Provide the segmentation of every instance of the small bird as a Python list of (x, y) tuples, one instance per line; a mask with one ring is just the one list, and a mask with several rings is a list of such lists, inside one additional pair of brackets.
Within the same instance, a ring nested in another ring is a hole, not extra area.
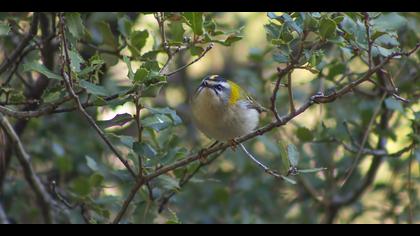
[(247, 92), (234, 82), (225, 79), (221, 76), (217, 75), (212, 75), (204, 78), (200, 85), (196, 90), (191, 100), (192, 113), (194, 122), (197, 126), (205, 135), (218, 141), (229, 141), (233, 149), (235, 148), (237, 143), (234, 139), (252, 132), (258, 126), (260, 113), (266, 110), (247, 94)]

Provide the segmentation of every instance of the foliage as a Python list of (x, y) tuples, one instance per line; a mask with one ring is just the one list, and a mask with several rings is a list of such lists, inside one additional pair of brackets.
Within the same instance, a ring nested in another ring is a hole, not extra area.
[[(418, 192), (420, 187), (419, 114), (419, 33), (420, 15), (412, 13), (325, 13), (321, 12), (255, 13), (145, 13), (4, 13), (0, 15), (0, 85), (0, 115), (6, 117), (0, 126), (0, 206), (9, 218), (0, 220), (22, 223), (60, 222), (69, 223), (288, 223), (420, 222)], [(191, 121), (188, 100), (204, 75), (216, 73), (236, 81), (269, 110), (261, 116), (260, 131), (240, 140), (273, 171), (271, 176), (264, 172), (239, 149), (233, 151), (225, 145), (203, 150), (210, 141), (197, 132)], [(52, 220), (48, 219), (45, 206), (26, 177), (32, 171), (42, 183), (54, 203)], [(31, 157), (26, 166), (16, 158), (19, 152), (5, 127), (7, 122), (11, 122), (25, 150)], [(254, 31), (263, 32), (261, 38)], [(274, 178), (277, 172), (283, 178)]]

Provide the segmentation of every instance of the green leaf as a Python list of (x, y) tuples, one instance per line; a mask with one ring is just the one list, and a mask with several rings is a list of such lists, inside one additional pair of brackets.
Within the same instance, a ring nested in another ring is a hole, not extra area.
[(196, 35), (202, 35), (203, 33), (203, 13), (199, 12), (185, 12), (181, 14), (186, 18), (188, 24)]
[(399, 112), (404, 113), (404, 109), (401, 103), (398, 101), (390, 97), (385, 100), (385, 104), (388, 109), (399, 111)]
[(144, 127), (151, 128), (158, 132), (167, 128), (171, 126), (172, 124), (172, 120), (167, 116), (163, 114), (158, 114), (151, 116), (147, 117), (142, 120), (142, 123)]
[(312, 141), (314, 137), (312, 133), (312, 131), (305, 127), (299, 127), (297, 130), (297, 137), (303, 142), (307, 142)]
[(319, 33), (320, 31), (320, 36), (325, 39), (329, 39), (335, 37), (336, 33), (336, 30), (337, 26), (335, 21), (330, 19), (331, 18), (322, 18), (320, 22), (320, 26)]
[(371, 36), (371, 40), (374, 41), (381, 36), (387, 34), (386, 32), (380, 31), (375, 31), (373, 35)]
[(118, 19), (118, 29), (124, 37), (128, 38), (131, 33), (132, 28), (133, 24), (131, 20), (125, 15), (124, 16)]
[(237, 35), (232, 34), (230, 35), (225, 39), (224, 44), (225, 46), (229, 46), (233, 43), (238, 41), (242, 39), (242, 37), (241, 36), (237, 36)]
[(72, 190), (76, 193), (80, 195), (84, 196), (88, 195), (91, 191), (91, 188), (89, 180), (88, 180), (84, 177), (78, 177), (72, 181), (71, 184)]
[(174, 125), (178, 125), (182, 123), (182, 119), (176, 114), (176, 111), (167, 107), (165, 108), (146, 108), (153, 114), (162, 114), (169, 115), (169, 116), (173, 122)]
[(169, 190), (176, 190), (180, 189), (179, 182), (176, 180), (167, 175), (161, 175), (156, 179), (158, 180), (158, 184), (164, 188), (162, 189)]
[(98, 173), (95, 173), (90, 176), (89, 181), (90, 186), (95, 187), (101, 187), (104, 181), (104, 176), (102, 176), (102, 175)]
[(22, 66), (24, 67), (23, 71), (25, 72), (30, 71), (35, 71), (40, 73), (44, 75), (48, 78), (51, 79), (62, 80), (62, 77), (52, 72), (47, 68), (43, 65), (38, 63), (39, 62), (28, 62), (30, 63), (26, 63)]
[(391, 12), (393, 13), (389, 13), (383, 14), (377, 18), (370, 21), (371, 24), (373, 29), (381, 31), (385, 30), (386, 31), (395, 31), (399, 29), (407, 24), (407, 19), (398, 14), (399, 13)]
[(124, 114), (118, 114), (111, 119), (107, 120), (97, 121), (97, 123), (100, 127), (104, 129), (107, 128), (114, 126), (122, 126), (127, 123), (133, 120), (134, 119), (132, 115), (127, 113), (122, 113)]
[(373, 57), (375, 57), (379, 55), (384, 56), (382, 57), (386, 57), (390, 55), (394, 52), (395, 52), (395, 50), (389, 49), (379, 46), (374, 45), (372, 48), (372, 52), (371, 52)]
[(138, 155), (142, 157), (147, 157), (145, 158), (153, 159), (157, 154), (156, 150), (151, 146), (147, 143), (142, 143), (136, 142), (134, 143), (133, 144), (133, 151)]
[(126, 64), (127, 64), (128, 70), (128, 75), (129, 79), (133, 80), (134, 78), (134, 73), (131, 66), (131, 62), (129, 58), (127, 56), (123, 56), (123, 59)]
[(191, 46), (190, 49), (189, 49), (192, 56), (200, 56), (204, 51), (205, 50), (201, 47), (195, 46)]
[(77, 39), (79, 39), (83, 37), (84, 36), (85, 28), (83, 24), (83, 22), (79, 13), (74, 13), (67, 13), (65, 14), (66, 24), (71, 34)]
[(301, 173), (313, 173), (323, 171), (328, 169), (324, 167), (321, 168), (317, 168), (307, 169), (299, 169), (298, 172)]
[(0, 22), (0, 36), (4, 36), (8, 35), (11, 29), (9, 24), (4, 22)]
[(289, 62), (289, 58), (288, 55), (281, 53), (276, 53), (274, 54), (273, 55), (273, 60), (279, 63), (285, 63)]
[(279, 147), (282, 164), (281, 167), (281, 173), (285, 174), (288, 173), (288, 170), (290, 166), (290, 162), (289, 161), (285, 143), (283, 141), (279, 141)]
[(288, 158), (291, 166), (297, 166), (299, 161), (299, 154), (295, 146), (296, 145), (290, 144), (287, 145)]
[(97, 23), (97, 26), (101, 34), (102, 38), (102, 43), (107, 45), (109, 46), (113, 49), (117, 49), (118, 47), (118, 45), (114, 35), (111, 30), (109, 23), (103, 21)]
[(81, 69), (80, 65), (84, 63), (84, 59), (81, 57), (77, 51), (70, 50), (69, 53), (69, 55), (71, 63), (71, 67), (72, 71), (79, 72), (81, 71)]
[(91, 157), (87, 155), (85, 157), (87, 166), (92, 170), (94, 171), (98, 171), (99, 169), (99, 167), (96, 161)]
[(139, 68), (136, 72), (134, 76), (134, 81), (138, 83), (143, 83), (147, 80), (149, 73), (149, 71), (147, 69), (143, 68)]
[(102, 86), (94, 84), (85, 80), (80, 80), (79, 83), (79, 85), (83, 88), (87, 90), (87, 92), (95, 95), (102, 96), (106, 96), (110, 95), (110, 92)]
[(285, 176), (281, 176), (282, 179), (289, 183), (294, 185), (298, 183), (294, 180)]
[(181, 21), (174, 21), (168, 24), (169, 30), (171, 34), (171, 35), (170, 39), (176, 42), (183, 42), (183, 39), (185, 31), (184, 29)]
[(132, 32), (130, 36), (131, 38), (131, 42), (134, 47), (139, 51), (145, 46), (147, 38), (148, 38), (149, 34), (147, 30), (143, 30), (141, 31), (136, 31)]

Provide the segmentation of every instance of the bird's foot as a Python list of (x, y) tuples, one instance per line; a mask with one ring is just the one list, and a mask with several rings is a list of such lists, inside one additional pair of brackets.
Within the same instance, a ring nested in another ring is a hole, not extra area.
[(232, 140), (229, 140), (229, 145), (230, 145), (232, 150), (235, 151), (236, 151), (237, 145), (239, 145), (239, 142), (234, 139), (230, 139)]
[(199, 163), (206, 164), (208, 160), (207, 158), (207, 154), (206, 156), (205, 153), (207, 150), (207, 148), (202, 148), (204, 149), (200, 150), (198, 154), (199, 156), (198, 160), (201, 162)]

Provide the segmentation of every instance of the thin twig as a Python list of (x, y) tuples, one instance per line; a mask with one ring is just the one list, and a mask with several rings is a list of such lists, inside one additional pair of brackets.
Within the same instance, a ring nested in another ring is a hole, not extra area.
[(198, 61), (202, 58), (213, 48), (214, 44), (212, 43), (210, 43), (198, 58), (195, 59), (189, 63), (171, 72), (162, 75), (166, 76), (170, 76), (190, 66)]
[[(75, 101), (79, 111), (88, 121), (111, 150), (114, 153), (127, 169), (134, 179), (136, 175), (126, 159), (123, 158), (123, 157), (108, 139), (105, 134), (98, 126), (94, 120), (86, 111), (83, 107), (78, 96), (74, 91), (72, 87), (71, 80), (72, 82), (71, 73), (70, 58), (68, 55), (68, 51), (66, 38), (64, 34), (64, 30), (65, 24), (64, 20), (64, 16), (61, 12), (59, 15), (60, 21), (60, 31), (62, 47), (62, 61), (63, 65), (62, 70), (62, 74), (64, 83), (67, 90), (70, 95)], [(65, 72), (65, 67), (67, 65), (68, 73)]]
[(274, 176), (276, 178), (283, 179), (284, 177), (276, 172), (272, 170), (258, 160), (250, 153), (247, 150), (242, 143), (239, 143), (239, 144), (241, 148), (248, 157), (259, 166), (267, 173), (270, 175)]
[(382, 104), (385, 99), (388, 93), (384, 93), (381, 98), (367, 126), (364, 134), (358, 151), (352, 165), (346, 175), (341, 185), (342, 188), (347, 182), (347, 181), (353, 173), (359, 162), (359, 160), (361, 156), (365, 145), (367, 141), (373, 125), (376, 119), (376, 118), (381, 110)]
[[(215, 154), (211, 157), (205, 162), (200, 162), (200, 164), (190, 173), (187, 172), (187, 169), (184, 175), (179, 182), (179, 185), (181, 188), (185, 186), (199, 171), (203, 167), (208, 165), (220, 157), (220, 155), (227, 149), (222, 149), (222, 150)], [(178, 191), (172, 190), (168, 193), (165, 193), (159, 202), (160, 202), (158, 210), (158, 213), (160, 213), (164, 210), (165, 206), (169, 201), (177, 192)]]
[(4, 62), (1, 64), (0, 69), (0, 75), (10, 67), (10, 64), (14, 62), (18, 57), (22, 51), (30, 42), (36, 35), (38, 30), (38, 25), (39, 17), (40, 13), (39, 13), (34, 12), (33, 15), (31, 25), (28, 34), (24, 37), (20, 43), (16, 48), (10, 55), (10, 56), (6, 57)]
[(270, 105), (271, 103), (270, 109), (273, 113), (277, 121), (280, 121), (280, 118), (278, 112), (277, 113), (276, 102), (277, 94), (280, 87), (280, 83), (283, 77), (287, 74), (293, 69), (293, 65), (292, 64), (288, 64), (284, 69), (277, 68), (277, 78), (276, 83), (274, 89), (273, 87), (272, 95), (270, 98)]
[(294, 102), (293, 99), (293, 95), (292, 86), (291, 75), (293, 71), (293, 70), (288, 73), (288, 84), (287, 89), (288, 87), (288, 92), (290, 108), (290, 112), (293, 113), (294, 113), (296, 109), (295, 108)]
[(72, 204), (60, 194), (57, 190), (56, 182), (52, 180), (51, 185), (51, 191), (60, 202), (69, 209), (72, 210), (76, 209), (76, 208), (80, 207), (80, 212), (82, 217), (86, 224), (90, 224), (91, 222), (90, 216), (89, 218), (87, 215), (87, 208), (85, 204), (83, 203)]
[(25, 149), (21, 141), (10, 123), (7, 118), (0, 114), (0, 125), (8, 136), (11, 143), (15, 148), (17, 156), (19, 162), (22, 167), (24, 176), (29, 185), (34, 192), (39, 202), (42, 213), (45, 223), (54, 223), (54, 218), (53, 207), (54, 203), (38, 176), (36, 174), (30, 162), (31, 158)]

